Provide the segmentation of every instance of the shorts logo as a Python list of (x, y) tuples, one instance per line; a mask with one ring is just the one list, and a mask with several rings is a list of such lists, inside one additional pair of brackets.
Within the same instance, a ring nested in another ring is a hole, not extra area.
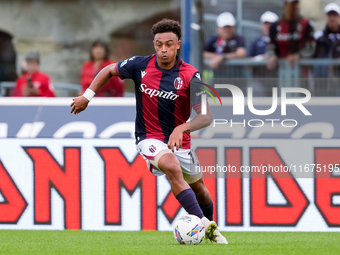
[(152, 144), (149, 148), (149, 150), (152, 154), (153, 153), (156, 151), (156, 147), (153, 145)]
[(179, 77), (177, 77), (174, 82), (174, 87), (178, 90), (179, 89), (183, 86), (183, 82), (181, 78)]

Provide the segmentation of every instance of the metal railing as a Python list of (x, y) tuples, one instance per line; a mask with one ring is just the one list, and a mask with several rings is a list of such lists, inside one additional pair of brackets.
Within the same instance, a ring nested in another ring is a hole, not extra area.
[[(81, 86), (77, 84), (65, 83), (53, 83), (54, 88), (55, 90), (56, 96), (61, 97), (65, 97), (74, 96), (78, 95), (81, 91)], [(0, 97), (6, 96), (10, 96), (11, 92), (15, 87), (15, 82), (0, 82)]]
[[(234, 79), (234, 78), (247, 80), (248, 86), (255, 80), (264, 80), (275, 79), (276, 81), (276, 87), (280, 88), (285, 87), (303, 87), (309, 89), (314, 96), (340, 96), (340, 59), (301, 59), (294, 65), (290, 65), (286, 60), (282, 59), (278, 61), (277, 68), (273, 71), (267, 71), (267, 60), (256, 60), (256, 58), (246, 58), (242, 59), (233, 59), (225, 61), (216, 71), (209, 68), (209, 60), (204, 60), (203, 69), (202, 73), (204, 78), (215, 78), (227, 80)], [(228, 73), (231, 69), (234, 71)]]
[[(218, 69), (221, 71), (236, 67), (239, 72), (232, 73), (232, 75), (227, 77), (218, 77), (214, 76), (215, 70), (211, 70), (209, 67), (209, 60), (205, 60), (202, 70), (202, 74), (203, 78), (225, 78), (226, 82), (232, 79), (243, 79), (247, 85), (243, 87), (250, 86), (256, 82), (265, 83), (264, 81), (272, 79), (271, 84), (272, 85), (279, 88), (286, 87), (304, 87), (309, 89), (314, 96), (340, 96), (340, 59), (302, 59), (293, 66), (289, 65), (286, 60), (279, 60), (277, 69), (268, 76), (266, 72), (267, 60), (261, 60), (259, 61), (253, 58), (247, 58), (243, 59), (236, 59), (228, 60)], [(57, 97), (64, 97), (75, 96), (79, 94), (81, 90), (81, 86), (77, 84), (63, 83), (53, 83)], [(15, 86), (15, 82), (0, 82), (0, 96), (9, 96), (11, 91)], [(326, 70), (326, 76), (320, 77), (318, 74), (320, 70)], [(271, 89), (268, 85), (266, 89), (269, 95), (271, 93)], [(329, 71), (330, 67), (335, 67), (336, 71)], [(266, 96), (265, 93), (259, 92), (259, 96)], [(261, 72), (259, 73), (257, 68), (260, 68)], [(275, 84), (273, 82), (275, 78)], [(125, 96), (130, 96), (126, 94)]]

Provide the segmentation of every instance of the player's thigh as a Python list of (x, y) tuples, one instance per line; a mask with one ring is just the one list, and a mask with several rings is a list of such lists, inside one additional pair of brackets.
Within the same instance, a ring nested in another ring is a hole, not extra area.
[(159, 158), (158, 165), (159, 169), (164, 173), (165, 173), (170, 180), (175, 179), (179, 179), (183, 180), (183, 177), (181, 168), (180, 163), (176, 156), (172, 153), (166, 153)]
[(171, 150), (166, 146), (168, 145), (156, 139), (146, 139), (144, 140), (139, 142), (136, 147), (137, 150), (143, 158), (147, 161), (148, 165), (152, 165), (156, 170), (159, 170), (158, 162), (161, 157), (166, 154), (172, 154)]
[(179, 160), (183, 174), (183, 176), (185, 180), (189, 185), (198, 181), (198, 180), (202, 178), (202, 174), (200, 166), (197, 158), (195, 152), (189, 149), (182, 149), (183, 148), (180, 149), (174, 153), (178, 160)]

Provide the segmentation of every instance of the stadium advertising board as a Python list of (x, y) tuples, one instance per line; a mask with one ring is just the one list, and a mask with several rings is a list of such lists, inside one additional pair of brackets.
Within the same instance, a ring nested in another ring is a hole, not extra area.
[[(20, 106), (7, 105), (2, 101), (1, 125), (0, 168), (0, 229), (70, 229), (97, 230), (170, 230), (174, 220), (185, 213), (172, 194), (168, 183), (165, 177), (155, 178), (147, 169), (145, 161), (137, 152), (131, 134), (124, 130), (119, 129), (119, 122), (133, 123), (134, 115), (134, 104), (129, 99), (120, 105), (98, 100), (93, 101), (93, 108), (100, 107), (100, 115), (95, 110), (76, 116), (68, 115), (69, 107), (69, 99), (59, 99), (43, 102), (45, 106), (27, 101)], [(207, 186), (211, 193), (215, 207), (215, 217), (222, 231), (339, 231), (340, 223), (340, 152), (339, 141), (335, 130), (331, 139), (321, 139), (323, 135), (315, 131), (309, 137), (306, 130), (303, 138), (291, 138), (304, 125), (310, 127), (307, 122), (281, 135), (289, 137), (269, 138), (262, 134), (256, 139), (248, 139), (254, 131), (246, 126), (241, 140), (222, 136), (236, 134), (227, 129), (213, 133), (207, 129), (199, 133), (200, 136), (212, 136), (208, 139), (194, 139), (193, 144), (201, 163)], [(90, 132), (86, 129), (81, 130), (81, 125), (69, 125), (75, 121), (92, 122), (96, 127)], [(329, 105), (329, 99), (327, 104), (318, 108), (328, 107), (329, 111), (334, 111), (337, 107)], [(311, 122), (321, 122), (313, 117), (316, 111), (312, 111)], [(34, 125), (38, 122), (44, 122), (42, 129)], [(131, 138), (114, 138), (122, 134)], [(328, 125), (336, 125), (335, 120), (331, 120)], [(99, 135), (110, 128), (106, 136)], [(18, 116), (28, 116), (22, 121)], [(80, 139), (75, 137), (88, 137), (88, 139)], [(35, 114), (31, 107), (36, 107)], [(12, 119), (7, 116), (12, 113)], [(63, 135), (55, 136), (58, 132)]]

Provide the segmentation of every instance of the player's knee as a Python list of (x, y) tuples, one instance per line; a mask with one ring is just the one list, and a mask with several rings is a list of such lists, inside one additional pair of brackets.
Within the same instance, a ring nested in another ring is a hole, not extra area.
[(169, 181), (173, 181), (182, 180), (183, 178), (182, 172), (179, 164), (177, 164), (174, 162), (170, 162), (164, 167), (163, 171), (167, 176), (169, 180)]

